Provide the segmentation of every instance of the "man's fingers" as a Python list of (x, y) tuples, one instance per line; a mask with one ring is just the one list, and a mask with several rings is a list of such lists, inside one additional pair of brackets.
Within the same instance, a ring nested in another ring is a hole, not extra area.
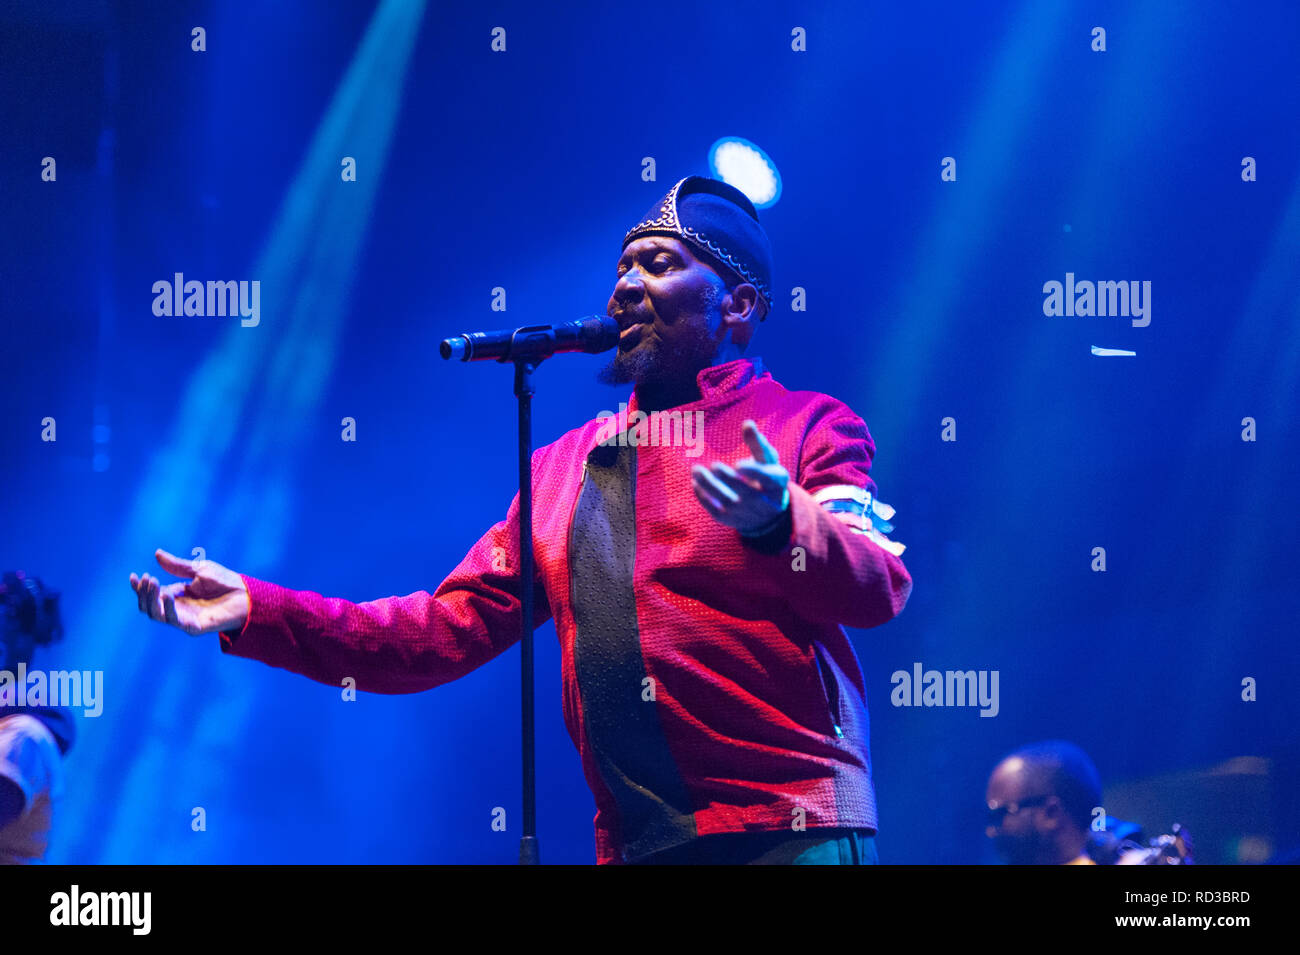
[(151, 617), (156, 620), (162, 620), (164, 617), (162, 606), (162, 587), (161, 582), (156, 579), (152, 581), (149, 604)]
[(722, 462), (713, 462), (711, 473), (715, 479), (724, 484), (737, 494), (738, 500), (742, 500), (766, 493), (763, 487), (757, 487), (741, 473)]
[(695, 484), (694, 488), (697, 499), (700, 503), (711, 516), (715, 518), (720, 518), (722, 514), (722, 508), (719, 502), (713, 499), (707, 492), (703, 490), (699, 484)]
[(148, 600), (150, 585), (150, 577), (146, 574), (141, 576), (137, 590), (138, 607), (141, 612), (148, 613)]
[(755, 483), (766, 493), (774, 495), (780, 495), (784, 488), (784, 484), (765, 469), (771, 465), (750, 464), (745, 462), (741, 462), (735, 466), (735, 471), (743, 478)]
[(693, 477), (696, 483), (700, 485), (715, 498), (732, 503), (736, 503), (740, 500), (739, 496), (716, 477), (713, 472), (697, 464), (693, 469)]
[(164, 601), (171, 592), (171, 585), (164, 588), (160, 581), (155, 578), (150, 577), (147, 592), (145, 599), (146, 611), (151, 619), (162, 621), (166, 619), (166, 615), (164, 607)]
[(140, 610), (152, 618), (151, 605), (153, 589), (153, 581), (147, 574), (142, 580), (142, 585), (140, 593)]
[(159, 580), (147, 574), (137, 575), (131, 574), (131, 584), (136, 593), (138, 609), (152, 619), (181, 627), (175, 604), (175, 598), (184, 594), (190, 585), (186, 580), (163, 586)]
[(165, 592), (163, 597), (164, 615), (165, 622), (174, 626), (180, 626), (175, 607), (175, 594), (171, 592)]
[(752, 419), (746, 419), (742, 425), (742, 435), (756, 462), (770, 464), (779, 463), (779, 459), (774, 447), (761, 433)]
[(177, 576), (194, 577), (193, 562), (176, 557), (163, 549), (158, 549), (155, 554), (159, 564), (170, 573)]
[(692, 482), (694, 493), (700, 502), (711, 515), (717, 517), (722, 513), (723, 504), (712, 495), (704, 483), (693, 473)]

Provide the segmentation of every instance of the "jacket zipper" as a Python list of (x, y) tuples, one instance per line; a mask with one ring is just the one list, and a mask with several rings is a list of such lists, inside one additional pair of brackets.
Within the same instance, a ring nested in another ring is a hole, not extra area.
[[(834, 675), (824, 661), (822, 655), (820, 646), (814, 641), (814, 649), (819, 677), (823, 690), (823, 695), (831, 721), (832, 728), (835, 738), (844, 739), (845, 735), (839, 723), (839, 687)], [(832, 686), (835, 690), (833, 695), (830, 690)]]

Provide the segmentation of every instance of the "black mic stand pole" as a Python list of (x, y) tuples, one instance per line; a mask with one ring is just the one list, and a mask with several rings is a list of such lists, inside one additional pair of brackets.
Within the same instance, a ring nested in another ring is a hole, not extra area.
[(522, 763), (523, 795), (523, 831), (519, 853), (519, 865), (535, 865), (540, 863), (539, 845), (536, 834), (536, 779), (535, 756), (533, 624), (534, 614), (534, 563), (532, 513), (531, 436), (531, 402), (534, 391), (532, 376), (541, 359), (515, 358), (514, 393), (518, 400), (520, 583), (522, 620), (521, 659)]
[(540, 853), (536, 830), (536, 782), (534, 706), (534, 598), (535, 594), (532, 509), (531, 436), (531, 401), (535, 392), (532, 376), (541, 362), (558, 350), (597, 353), (618, 345), (619, 324), (608, 316), (592, 316), (560, 326), (527, 326), (516, 329), (505, 344), (496, 333), (469, 335), (443, 341), (439, 350), (445, 360), (457, 356), (463, 361), (494, 357), (499, 363), (514, 362), (514, 393), (518, 401), (519, 533), (520, 555), (522, 767), (523, 797), (523, 828), (519, 856), (520, 865), (539, 865)]

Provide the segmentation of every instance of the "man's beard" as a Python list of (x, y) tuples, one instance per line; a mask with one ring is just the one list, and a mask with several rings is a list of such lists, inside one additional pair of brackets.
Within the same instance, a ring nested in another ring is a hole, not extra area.
[[(710, 364), (717, 351), (717, 343), (711, 335), (707, 323), (691, 322), (683, 329), (690, 333), (684, 338), (679, 338), (669, 345), (660, 340), (655, 348), (644, 342), (646, 332), (642, 332), (642, 341), (627, 352), (618, 351), (608, 364), (597, 373), (597, 382), (609, 385), (655, 385), (687, 380), (694, 381), (698, 371)], [(721, 299), (721, 292), (711, 284), (702, 295), (696, 313), (708, 316), (716, 309)]]

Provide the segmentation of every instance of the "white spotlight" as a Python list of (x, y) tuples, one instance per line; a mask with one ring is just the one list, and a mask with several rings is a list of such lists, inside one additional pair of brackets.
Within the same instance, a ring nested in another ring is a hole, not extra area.
[(713, 176), (739, 189), (760, 209), (772, 206), (779, 200), (782, 188), (780, 175), (770, 157), (758, 145), (739, 137), (725, 137), (715, 142), (709, 151), (709, 167)]

